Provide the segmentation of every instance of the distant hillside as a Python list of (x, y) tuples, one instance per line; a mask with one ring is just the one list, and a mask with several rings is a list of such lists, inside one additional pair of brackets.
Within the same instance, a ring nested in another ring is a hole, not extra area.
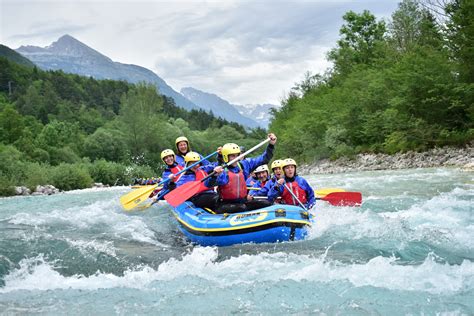
[(227, 101), (214, 94), (208, 93), (189, 87), (185, 87), (179, 92), (195, 104), (207, 111), (211, 111), (215, 115), (230, 121), (236, 121), (244, 125), (252, 128), (257, 127), (267, 127), (248, 117), (241, 115), (237, 109)]
[(86, 76), (90, 76), (97, 79), (105, 79), (122, 80), (133, 83), (137, 83), (143, 81), (153, 84), (158, 87), (160, 93), (174, 99), (175, 103), (179, 106), (189, 110), (200, 108), (171, 88), (164, 80), (150, 70), (140, 66), (115, 62), (69, 35), (64, 35), (49, 46), (43, 48), (35, 46), (20, 46), (16, 51), (29, 59), (42, 69), (47, 70), (61, 70), (67, 73), (72, 73)]
[(233, 106), (244, 116), (251, 118), (266, 128), (268, 127), (270, 121), (271, 115), (270, 113), (271, 109), (278, 109), (279, 106), (272, 104), (252, 104), (240, 105), (234, 104)]
[(26, 66), (30, 67), (34, 67), (35, 65), (31, 61), (15, 51), (4, 45), (0, 44), (0, 56), (4, 57), (16, 63)]

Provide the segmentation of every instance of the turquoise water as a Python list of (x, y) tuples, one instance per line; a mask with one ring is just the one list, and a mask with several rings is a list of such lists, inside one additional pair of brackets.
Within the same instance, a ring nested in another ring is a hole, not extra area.
[(364, 202), (361, 208), (335, 207), (320, 201), (315, 208), (316, 220), (306, 241), (275, 244), (248, 244), (222, 248), (191, 246), (177, 230), (168, 207), (164, 202), (146, 211), (128, 214), (121, 210), (118, 198), (128, 192), (127, 188), (75, 191), (52, 196), (20, 197), (0, 199), (0, 314), (202, 314), (220, 315), (233, 313), (266, 314), (308, 313), (365, 315), (380, 314), (437, 314), (472, 315), (474, 311), (474, 174), (452, 169), (421, 169), (416, 170), (364, 172), (306, 177), (314, 187), (339, 187), (362, 192)]

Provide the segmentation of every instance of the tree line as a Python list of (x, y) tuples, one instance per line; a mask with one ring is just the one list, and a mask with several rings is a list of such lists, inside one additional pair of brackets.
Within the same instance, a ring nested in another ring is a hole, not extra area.
[(275, 112), (269, 128), (279, 136), (278, 154), (310, 162), (318, 158), (349, 156), (364, 152), (377, 152), (392, 153), (411, 150), (420, 151), (433, 147), (447, 145), (462, 146), (474, 139), (473, 121), (474, 117), (474, 29), (474, 0), (435, 1), (425, 1), (403, 0), (389, 21), (379, 20), (368, 11), (357, 13), (350, 11), (343, 16), (344, 23), (340, 30), (340, 37), (335, 48), (328, 53), (327, 58), (334, 65), (324, 73), (314, 75), (308, 72), (302, 82), (296, 84), (282, 103), (283, 107)]

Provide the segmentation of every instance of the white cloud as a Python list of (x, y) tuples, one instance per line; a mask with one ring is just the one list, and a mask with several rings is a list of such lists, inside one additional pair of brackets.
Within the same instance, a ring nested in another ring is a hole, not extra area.
[(285, 91), (289, 91), (296, 81), (301, 81), (306, 70), (317, 74), (330, 65), (325, 59), (326, 52), (335, 45), (343, 14), (349, 10), (360, 11), (367, 8), (380, 17), (388, 17), (396, 7), (396, 0), (380, 1), (373, 0), (357, 1), (198, 1), (104, 1), (83, 0), (79, 1), (50, 1), (0, 0), (0, 41), (13, 49), (26, 44), (46, 46), (66, 32), (115, 61), (143, 66), (153, 70), (177, 90), (185, 86), (191, 86), (218, 95), (232, 103), (277, 103)]

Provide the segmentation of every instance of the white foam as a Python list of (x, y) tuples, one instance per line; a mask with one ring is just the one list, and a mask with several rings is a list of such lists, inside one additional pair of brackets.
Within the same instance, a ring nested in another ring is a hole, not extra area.
[(97, 187), (81, 189), (66, 191), (62, 192), (65, 194), (80, 194), (94, 192), (106, 192), (123, 191), (130, 190), (130, 186), (114, 186), (110, 187)]
[(112, 257), (116, 257), (116, 249), (113, 245), (113, 242), (109, 241), (103, 241), (93, 240), (89, 241), (85, 240), (74, 240), (69, 238), (65, 238), (65, 241), (72, 246), (78, 249), (83, 255), (87, 255), (94, 254), (99, 252), (104, 253)]
[(356, 287), (369, 286), (393, 290), (429, 292), (435, 294), (469, 291), (474, 288), (474, 263), (466, 260), (459, 265), (437, 263), (431, 254), (421, 265), (414, 266), (400, 265), (395, 258), (377, 257), (366, 263), (343, 264), (337, 261), (328, 261), (326, 254), (319, 257), (282, 253), (262, 253), (255, 255), (242, 255), (217, 262), (218, 249), (207, 247), (197, 247), (181, 259), (171, 259), (163, 263), (156, 270), (146, 266), (126, 271), (123, 276), (98, 273), (88, 277), (78, 275), (66, 277), (54, 270), (54, 264), (48, 263), (41, 257), (22, 260), (19, 269), (13, 271), (5, 277), (5, 287), (0, 290), (0, 294), (20, 290), (85, 289), (90, 290), (120, 287), (146, 289), (153, 288), (153, 282), (165, 280), (170, 281), (191, 276), (198, 277), (209, 281), (222, 288), (227, 288), (237, 284), (257, 284), (261, 282), (277, 282), (289, 280), (300, 282), (304, 281), (328, 283), (336, 281), (348, 282)]
[(377, 212), (378, 209), (345, 207), (333, 207), (320, 203), (316, 209), (315, 222), (310, 230), (309, 239), (318, 238), (326, 234), (331, 234), (351, 239), (370, 238), (389, 241), (397, 241), (401, 248), (406, 242), (423, 240), (449, 247), (474, 250), (474, 223), (472, 215), (472, 203), (470, 199), (474, 194), (474, 190), (468, 190), (460, 188), (456, 188), (449, 192), (442, 193), (428, 200), (424, 200), (414, 204), (405, 209), (389, 212)]
[(122, 212), (117, 201), (114, 200), (110, 201), (100, 201), (84, 206), (61, 209), (56, 209), (49, 212), (27, 213), (18, 213), (9, 218), (9, 223), (33, 226), (56, 225), (61, 224), (75, 227), (85, 230), (95, 226), (99, 226), (106, 232), (112, 233), (116, 236), (165, 247), (165, 245), (157, 241), (153, 231), (149, 229), (143, 218), (139, 217), (130, 216)]

